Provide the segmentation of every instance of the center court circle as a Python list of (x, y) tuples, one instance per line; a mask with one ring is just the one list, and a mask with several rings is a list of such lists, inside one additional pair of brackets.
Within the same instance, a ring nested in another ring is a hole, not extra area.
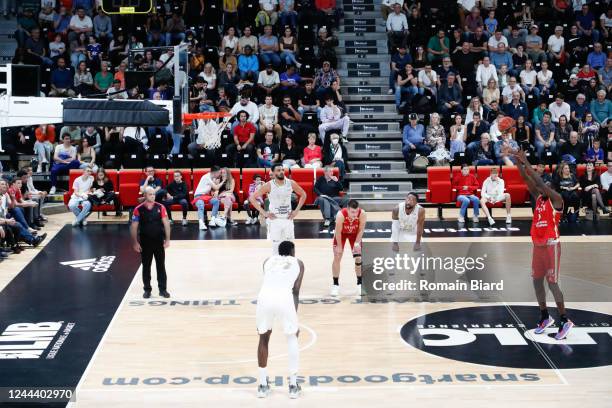
[[(559, 341), (553, 339), (558, 327), (550, 327), (545, 334), (536, 335), (532, 332), (540, 318), (539, 308), (534, 306), (482, 306), (445, 310), (422, 315), (407, 322), (400, 328), (400, 337), (409, 345), (427, 353), (453, 360), (490, 366), (529, 369), (571, 369), (596, 367), (612, 365), (612, 316), (604, 313), (575, 309), (567, 309), (567, 315), (576, 325), (565, 340)], [(554, 308), (549, 308), (552, 317), (558, 320), (558, 315)]]

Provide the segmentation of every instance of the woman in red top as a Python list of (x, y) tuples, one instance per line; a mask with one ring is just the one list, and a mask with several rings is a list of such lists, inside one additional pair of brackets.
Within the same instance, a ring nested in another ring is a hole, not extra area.
[(461, 167), (461, 175), (453, 178), (453, 187), (457, 194), (457, 202), (461, 204), (458, 220), (459, 223), (464, 223), (467, 213), (467, 209), (470, 203), (472, 203), (474, 211), (473, 220), (474, 224), (478, 222), (479, 212), (479, 199), (476, 194), (481, 185), (473, 174), (470, 174), (470, 169), (467, 164), (463, 163)]
[(597, 77), (597, 73), (593, 70), (591, 68), (588, 64), (585, 64), (579, 72), (578, 70), (577, 76), (581, 81), (584, 80), (588, 81), (592, 78), (596, 78)]
[(43, 124), (36, 128), (35, 133), (36, 141), (34, 145), (34, 152), (37, 156), (38, 164), (37, 172), (43, 171), (42, 165), (48, 166), (49, 165), (56, 137), (55, 130), (55, 126)]
[(304, 149), (303, 158), (304, 168), (322, 168), (322, 160), (323, 158), (322, 153), (321, 146), (316, 145), (316, 140), (317, 138), (315, 133), (308, 133), (308, 145)]

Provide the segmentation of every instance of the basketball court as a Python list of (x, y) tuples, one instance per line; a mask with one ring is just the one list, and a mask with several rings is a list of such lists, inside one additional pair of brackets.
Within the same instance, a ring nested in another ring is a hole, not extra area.
[[(267, 400), (256, 399), (257, 380), (255, 302), (262, 278), (261, 264), (272, 252), (262, 227), (241, 225), (228, 230), (197, 231), (197, 224), (173, 227), (173, 239), (166, 258), (170, 299), (160, 298), (154, 288), (152, 298), (143, 300), (139, 258), (131, 249), (127, 224), (94, 222), (81, 229), (65, 225), (67, 215), (54, 216), (49, 228), (56, 234), (44, 247), (27, 251), (28, 263), (17, 257), (2, 264), (4, 289), (0, 293), (3, 329), (15, 323), (57, 322), (57, 333), (38, 350), (31, 351), (37, 358), (1, 359), (0, 379), (4, 387), (76, 387), (76, 398), (71, 407), (192, 407), (203, 403), (214, 407), (257, 406), (273, 407), (330, 405), (343, 406), (404, 406), (408, 403), (431, 406), (452, 402), (456, 406), (484, 405), (484, 401), (494, 401), (499, 407), (539, 401), (537, 405), (612, 406), (612, 387), (608, 379), (612, 372), (612, 301), (567, 302), (577, 328), (565, 341), (537, 342), (529, 332), (540, 315), (534, 302), (497, 303), (402, 301), (381, 301), (355, 296), (356, 284), (351, 257), (343, 257), (339, 298), (330, 297), (331, 236), (307, 210), (296, 223), (296, 256), (303, 260), (306, 270), (300, 296), (300, 378), (304, 394), (297, 400), (288, 400), (286, 342), (280, 327), (272, 335), (268, 368), (273, 391)], [(612, 239), (608, 220), (596, 226), (586, 223), (580, 227), (587, 237), (576, 231), (562, 232), (567, 268), (561, 267), (569, 285), (577, 282), (604, 297), (612, 291), (612, 278), (596, 269), (575, 270), (578, 265), (606, 261)], [(425, 237), (429, 241), (455, 244), (479, 241), (506, 248), (507, 259), (529, 258), (529, 254), (509, 253), (516, 243), (529, 242), (528, 220), (517, 217), (513, 227), (457, 232), (456, 224), (427, 220)], [(446, 338), (439, 335), (424, 336), (420, 329), (454, 328), (478, 339), (444, 347), (429, 347), (426, 341)], [(372, 213), (363, 245), (387, 242), (388, 213)], [(569, 243), (593, 246), (601, 257), (590, 254), (588, 258)], [(4, 352), (12, 346), (5, 333), (2, 340)], [(503, 333), (491, 333), (491, 327), (502, 329)]]

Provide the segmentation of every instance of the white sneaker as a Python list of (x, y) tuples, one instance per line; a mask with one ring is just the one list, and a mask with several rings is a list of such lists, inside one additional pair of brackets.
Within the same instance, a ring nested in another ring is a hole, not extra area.
[(259, 398), (264, 398), (268, 396), (271, 392), (271, 388), (269, 384), (263, 385), (264, 384), (260, 384), (258, 387), (257, 396)]
[(247, 217), (246, 221), (245, 222), (246, 225), (250, 225), (254, 223), (254, 219), (250, 217)]
[(188, 223), (187, 219), (183, 219), (182, 222), (182, 226), (187, 226), (188, 224)]
[(357, 286), (356, 296), (362, 296), (362, 286), (363, 285), (359, 284)]
[(56, 192), (56, 187), (54, 186), (52, 186), (49, 192), (49, 195), (54, 195)]
[(395, 93), (394, 91), (395, 90), (389, 89), (387, 93), (389, 95), (391, 95)]
[(36, 173), (41, 173), (42, 171), (42, 164), (40, 164), (37, 166)]
[(331, 296), (336, 297), (339, 295), (339, 285), (332, 285), (330, 293)]
[(492, 226), (495, 224), (495, 220), (491, 217), (490, 218), (489, 216), (488, 221), (491, 227)]
[(203, 220), (199, 220), (199, 229), (202, 230), (207, 230), (207, 227), (204, 221)]
[(331, 222), (329, 219), (325, 219), (324, 223), (324, 227), (329, 227), (329, 226)]
[(473, 223), (479, 223), (479, 217), (477, 216), (473, 216), (472, 221), (473, 219)]
[(215, 227), (217, 226), (216, 223), (216, 217), (212, 217), (210, 220), (208, 225), (211, 227)]
[(85, 226), (86, 226), (88, 222), (86, 219), (82, 221), (82, 225)]
[(506, 220), (506, 224), (510, 224), (512, 223), (512, 219), (511, 215), (507, 215)]
[(465, 223), (465, 218), (461, 216), (459, 216), (458, 219), (458, 223)]
[(79, 223), (75, 220), (70, 224), (74, 227), (78, 226)]

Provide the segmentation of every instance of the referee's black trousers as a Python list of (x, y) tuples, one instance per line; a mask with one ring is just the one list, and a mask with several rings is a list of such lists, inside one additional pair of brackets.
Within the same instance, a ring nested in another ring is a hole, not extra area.
[(158, 287), (160, 291), (165, 291), (167, 278), (165, 266), (165, 250), (163, 245), (163, 241), (157, 240), (149, 240), (141, 238), (140, 244), (142, 249), (141, 255), (143, 271), (142, 275), (143, 277), (144, 291), (151, 291), (151, 267), (153, 256), (155, 259), (157, 274)]

